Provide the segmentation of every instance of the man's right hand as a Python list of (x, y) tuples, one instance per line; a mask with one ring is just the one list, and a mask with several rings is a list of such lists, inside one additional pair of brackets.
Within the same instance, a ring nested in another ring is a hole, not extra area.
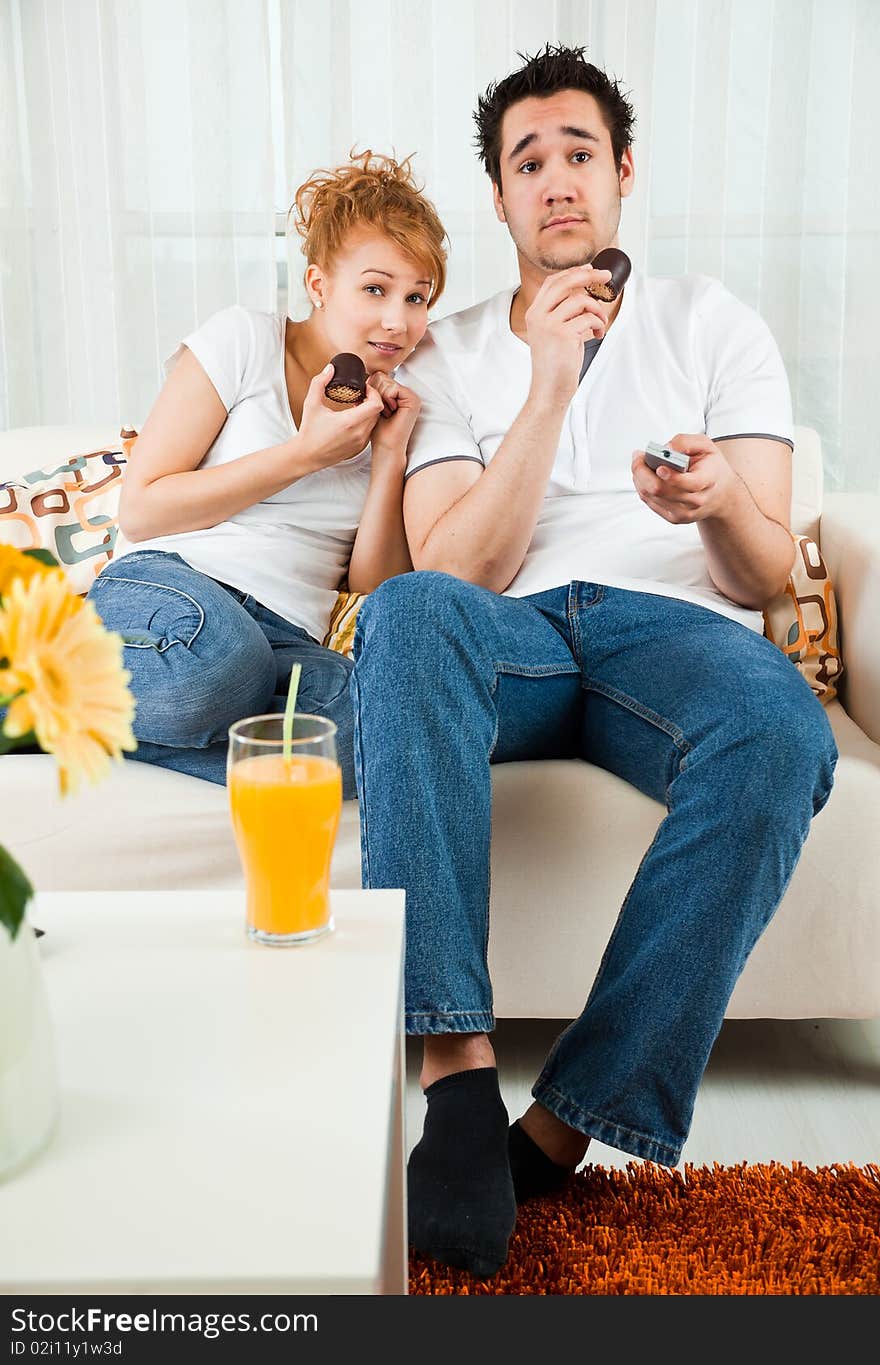
[(337, 464), (360, 453), (370, 441), (372, 431), (383, 409), (383, 401), (376, 387), (367, 384), (365, 400), (353, 407), (336, 411), (325, 401), (324, 390), (333, 373), (332, 365), (328, 365), (313, 377), (305, 396), (301, 421), (295, 445), (300, 460), (311, 472)]
[(532, 379), (530, 395), (563, 406), (568, 406), (578, 386), (586, 341), (605, 336), (610, 308), (587, 293), (587, 285), (593, 282), (606, 283), (611, 277), (611, 272), (585, 265), (570, 268), (549, 276), (544, 282), (525, 314), (528, 342), (532, 355)]

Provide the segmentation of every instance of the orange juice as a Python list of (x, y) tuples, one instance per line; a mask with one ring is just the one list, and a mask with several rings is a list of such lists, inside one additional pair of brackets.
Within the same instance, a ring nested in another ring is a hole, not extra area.
[(341, 810), (342, 790), (340, 767), (330, 758), (295, 753), (287, 760), (280, 752), (242, 758), (231, 765), (228, 783), (233, 828), (245, 875), (249, 928), (269, 935), (310, 937), (330, 925), (329, 885), (330, 863)]

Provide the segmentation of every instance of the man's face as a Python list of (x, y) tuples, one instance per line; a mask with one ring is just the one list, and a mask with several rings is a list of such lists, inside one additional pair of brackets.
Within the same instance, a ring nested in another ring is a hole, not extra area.
[(511, 106), (503, 116), (501, 147), (501, 187), (492, 186), (497, 218), (506, 223), (519, 253), (521, 270), (526, 262), (540, 272), (552, 272), (590, 262), (598, 252), (615, 241), (620, 218), (621, 198), (628, 196), (634, 183), (631, 149), (625, 150), (619, 172), (615, 166), (610, 137), (597, 102), (591, 94), (567, 89), (545, 98), (529, 97)]

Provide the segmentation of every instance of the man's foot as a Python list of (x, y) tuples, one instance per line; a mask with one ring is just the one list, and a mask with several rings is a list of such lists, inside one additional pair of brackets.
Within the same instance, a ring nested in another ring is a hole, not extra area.
[(510, 1126), (508, 1134), (508, 1147), (510, 1166), (517, 1206), (529, 1199), (553, 1193), (561, 1189), (575, 1170), (574, 1166), (561, 1165), (551, 1160), (516, 1121)]
[(554, 1193), (563, 1187), (584, 1157), (590, 1140), (587, 1136), (569, 1127), (537, 1102), (532, 1104), (522, 1118), (510, 1126), (508, 1137), (508, 1151), (517, 1205), (528, 1199)]
[(516, 1205), (507, 1148), (508, 1116), (500, 1092), (496, 1067), (483, 1067), (450, 1074), (429, 1085), (424, 1094), (428, 1105), (422, 1138), (409, 1157), (408, 1170), (409, 1241), (422, 1254), (486, 1279), (503, 1266), (516, 1219)]

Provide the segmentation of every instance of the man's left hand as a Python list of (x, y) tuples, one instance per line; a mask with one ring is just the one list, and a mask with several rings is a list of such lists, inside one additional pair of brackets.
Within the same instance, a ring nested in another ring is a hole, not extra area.
[(666, 446), (690, 457), (690, 466), (687, 473), (661, 468), (654, 472), (645, 462), (644, 451), (638, 450), (633, 453), (632, 468), (633, 481), (640, 498), (655, 512), (673, 524), (685, 524), (720, 516), (727, 512), (743, 487), (742, 481), (729, 464), (720, 448), (703, 434), (678, 434), (665, 442)]

